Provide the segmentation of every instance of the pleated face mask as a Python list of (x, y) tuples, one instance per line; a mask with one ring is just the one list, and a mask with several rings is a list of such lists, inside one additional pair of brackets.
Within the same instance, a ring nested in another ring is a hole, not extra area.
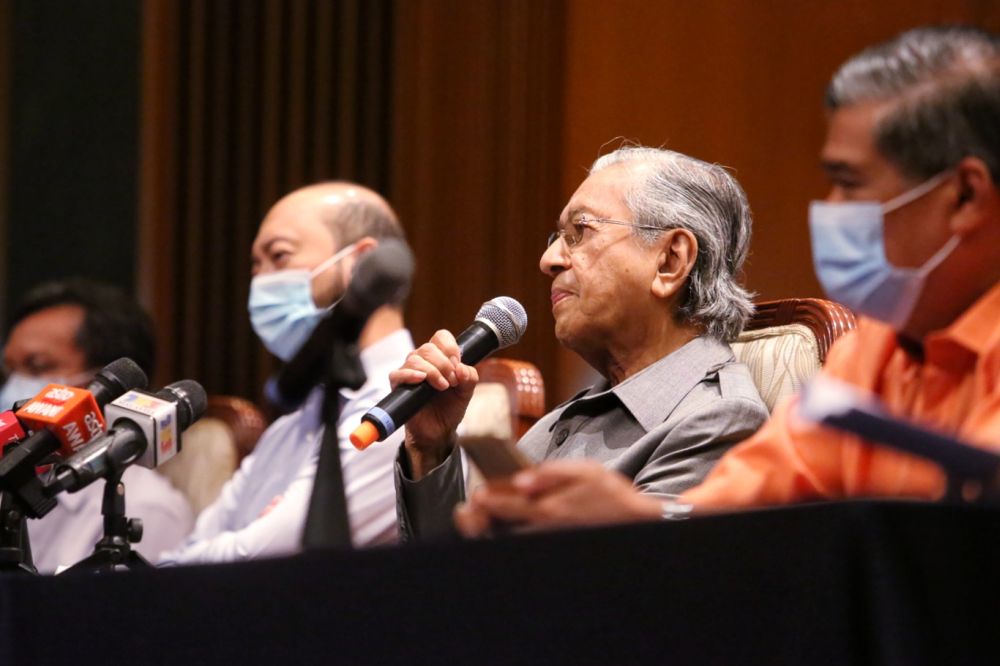
[(253, 329), (268, 350), (283, 361), (289, 361), (309, 338), (321, 319), (331, 311), (336, 304), (319, 309), (312, 299), (312, 280), (333, 266), (354, 251), (355, 243), (342, 249), (311, 271), (303, 269), (288, 269), (254, 277), (251, 282), (248, 303), (248, 309)]
[(951, 253), (961, 239), (954, 235), (929, 259), (920, 267), (904, 268), (893, 266), (886, 257), (884, 243), (884, 215), (915, 201), (943, 183), (952, 172), (946, 171), (883, 204), (876, 202), (812, 202), (809, 211), (812, 250), (816, 274), (828, 297), (845, 305), (857, 312), (884, 322), (901, 331), (908, 321), (921, 294), (928, 275)]

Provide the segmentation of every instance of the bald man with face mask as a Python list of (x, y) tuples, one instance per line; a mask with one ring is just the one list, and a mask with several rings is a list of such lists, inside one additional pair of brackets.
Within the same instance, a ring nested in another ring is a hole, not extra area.
[[(355, 184), (338, 182), (313, 185), (297, 190), (277, 202), (264, 218), (252, 247), (252, 277), (248, 309), (253, 328), (267, 349), (286, 362), (291, 359), (345, 293), (358, 260), (384, 240), (405, 238), (394, 212), (379, 194)], [(315, 387), (299, 409), (273, 423), (213, 504), (204, 510), (186, 544), (161, 558), (161, 564), (236, 561), (292, 554), (299, 551), (323, 433), (321, 414), (323, 388)], [(396, 539), (393, 459), (398, 442), (386, 441), (363, 452), (355, 450), (347, 438), (360, 417), (389, 391), (388, 375), (414, 347), (409, 332), (404, 328), (401, 303), (390, 303), (375, 310), (361, 332), (358, 343), (367, 381), (359, 390), (340, 390), (340, 416), (337, 427), (353, 542), (356, 547), (388, 543)]]

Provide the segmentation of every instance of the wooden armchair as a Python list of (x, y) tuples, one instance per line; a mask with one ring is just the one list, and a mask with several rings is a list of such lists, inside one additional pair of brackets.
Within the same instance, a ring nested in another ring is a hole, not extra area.
[(512, 423), (512, 433), (515, 439), (519, 439), (545, 412), (545, 402), (544, 381), (538, 368), (529, 362), (503, 358), (490, 358), (480, 363), (477, 368), (482, 384), (499, 384), (503, 386), (508, 396), (508, 406)]
[(737, 358), (748, 366), (762, 397), (771, 411), (782, 397), (796, 392), (820, 369), (833, 342), (856, 325), (855, 317), (849, 309), (835, 302), (819, 299), (804, 298), (767, 301), (756, 304), (756, 311), (743, 332), (731, 345)]
[[(477, 365), (480, 380), (459, 429), (459, 437), (472, 436), (488, 436), (499, 440), (516, 441), (545, 413), (544, 384), (540, 371), (532, 363), (502, 358), (490, 358)], [(471, 464), (466, 479), (467, 492), (481, 484), (483, 480), (478, 470)]]

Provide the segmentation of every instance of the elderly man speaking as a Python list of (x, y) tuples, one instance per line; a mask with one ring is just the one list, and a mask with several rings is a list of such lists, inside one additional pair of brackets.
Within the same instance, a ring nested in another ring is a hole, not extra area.
[[(589, 457), (629, 477), (642, 492), (676, 494), (698, 483), (727, 448), (753, 433), (768, 415), (746, 367), (737, 363), (726, 341), (738, 335), (753, 308), (748, 293), (736, 282), (751, 240), (751, 217), (744, 191), (724, 169), (675, 152), (641, 147), (626, 147), (600, 158), (564, 209), (539, 266), (550, 278), (556, 338), (598, 371), (606, 381), (583, 392), (543, 417), (518, 443), (519, 450), (534, 460)], [(451, 509), (464, 498), (461, 458), (455, 451), (456, 433), (478, 378), (475, 368), (462, 364), (455, 337), (444, 329), (408, 356), (404, 366), (390, 375), (393, 384), (427, 382), (442, 392), (408, 423), (397, 461), (398, 508), (403, 537), (427, 538), (452, 532)]]
[[(820, 159), (832, 185), (825, 202), (813, 202), (809, 214), (817, 273), (829, 296), (862, 314), (857, 329), (840, 338), (829, 352), (822, 375), (876, 396), (895, 417), (922, 423), (994, 451), (1000, 444), (1000, 126), (1000, 35), (970, 27), (933, 26), (914, 29), (853, 56), (836, 72), (827, 90), (828, 128)], [(944, 471), (929, 462), (798, 418), (799, 397), (793, 396), (778, 405), (770, 422), (753, 437), (727, 454), (704, 483), (686, 492), (676, 504), (658, 502), (635, 492), (626, 479), (593, 462), (558, 462), (514, 477), (515, 493), (480, 493), (458, 518), (464, 534), (480, 534), (494, 517), (513, 517), (537, 527), (653, 519), (676, 512), (704, 511), (853, 497), (902, 497), (928, 500), (940, 498), (948, 487)]]

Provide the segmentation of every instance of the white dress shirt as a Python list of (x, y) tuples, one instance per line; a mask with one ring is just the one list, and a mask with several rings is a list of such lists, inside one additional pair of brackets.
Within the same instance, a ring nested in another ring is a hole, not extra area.
[[(187, 563), (235, 561), (286, 555), (300, 551), (302, 535), (315, 475), (323, 429), (321, 422), (322, 388), (312, 390), (303, 407), (273, 423), (262, 436), (251, 455), (247, 456), (234, 476), (223, 488), (218, 499), (202, 512), (191, 535), (182, 547), (161, 557), (160, 563), (166, 565)], [(388, 373), (402, 365), (413, 344), (409, 331), (402, 329), (361, 350), (361, 361), (368, 380), (359, 390), (340, 390), (341, 408), (338, 429), (343, 475), (353, 542), (356, 547), (395, 542), (397, 538), (393, 468), (395, 452), (402, 440), (402, 429), (382, 442), (377, 442), (364, 451), (357, 451), (348, 439), (362, 415), (390, 392)]]

